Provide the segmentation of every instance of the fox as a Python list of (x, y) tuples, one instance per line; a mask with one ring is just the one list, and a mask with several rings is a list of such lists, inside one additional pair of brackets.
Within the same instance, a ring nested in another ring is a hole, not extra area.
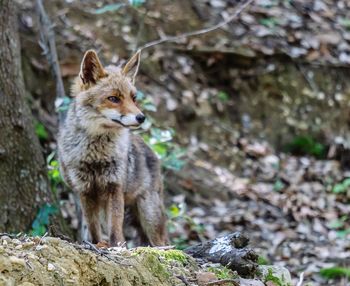
[(166, 228), (167, 221), (164, 204), (163, 186), (159, 159), (139, 135), (135, 134), (130, 130), (140, 126), (146, 119), (137, 103), (136, 94), (135, 80), (140, 64), (140, 51), (136, 53), (122, 66), (111, 65), (104, 67), (97, 54), (94, 50), (88, 50), (83, 57), (80, 70), (72, 85), (71, 92), (72, 98), (65, 121), (59, 129), (58, 140), (58, 156), (61, 173), (65, 182), (79, 198), (82, 212), (82, 227), (88, 230), (88, 240), (95, 244), (102, 241), (102, 230), (107, 230), (110, 247), (126, 243), (123, 229), (126, 208), (131, 210), (135, 223), (138, 227), (138, 236), (143, 245), (159, 246), (168, 245), (168, 236)]

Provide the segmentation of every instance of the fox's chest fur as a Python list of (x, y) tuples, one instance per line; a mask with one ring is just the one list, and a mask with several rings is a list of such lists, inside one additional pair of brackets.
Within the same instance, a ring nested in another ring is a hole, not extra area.
[(88, 191), (93, 188), (98, 188), (101, 192), (110, 188), (111, 185), (126, 188), (128, 161), (128, 156), (131, 138), (128, 130), (121, 130), (121, 132), (115, 133), (90, 136), (84, 130), (75, 130), (71, 134), (67, 134), (63, 141), (61, 153), (61, 159), (66, 179), (73, 188), (84, 190)]

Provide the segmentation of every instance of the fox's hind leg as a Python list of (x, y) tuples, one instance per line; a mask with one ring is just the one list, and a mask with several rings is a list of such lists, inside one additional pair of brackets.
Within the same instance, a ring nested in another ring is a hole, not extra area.
[(149, 191), (139, 197), (137, 200), (138, 215), (141, 226), (149, 241), (152, 246), (163, 246), (168, 244), (168, 238), (166, 228), (166, 217), (163, 202), (158, 192)]
[[(90, 236), (92, 243), (97, 243), (102, 240), (101, 239), (101, 226), (99, 216), (100, 207), (96, 197), (92, 198), (88, 195), (82, 194), (80, 196), (81, 201), (81, 205), (84, 218), (83, 225), (86, 223), (89, 231)], [(83, 234), (83, 238), (84, 240), (84, 236)]]

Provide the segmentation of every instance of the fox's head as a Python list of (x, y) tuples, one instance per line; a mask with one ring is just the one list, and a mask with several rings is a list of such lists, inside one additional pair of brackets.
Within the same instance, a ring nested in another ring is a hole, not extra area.
[(76, 103), (78, 107), (76, 111), (81, 123), (91, 130), (102, 131), (101, 129), (110, 129), (124, 127), (136, 127), (143, 123), (145, 119), (144, 115), (140, 110), (136, 103), (136, 89), (134, 85), (136, 75), (138, 71), (140, 60), (140, 52), (138, 52), (122, 67), (111, 66), (103, 67), (95, 51), (90, 50), (85, 53), (82, 61), (79, 76), (73, 86), (72, 94), (76, 97)]

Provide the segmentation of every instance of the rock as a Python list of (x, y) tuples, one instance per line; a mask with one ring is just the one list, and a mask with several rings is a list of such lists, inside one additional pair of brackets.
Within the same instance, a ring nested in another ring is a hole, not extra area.
[(217, 278), (215, 274), (211, 272), (199, 272), (195, 274), (197, 275), (196, 276), (197, 280), (199, 286), (204, 286), (209, 282), (211, 282), (217, 280)]
[(57, 268), (51, 263), (48, 263), (47, 268), (48, 271), (53, 271)]
[(239, 280), (240, 286), (265, 286), (263, 282), (258, 280), (252, 279), (248, 279), (240, 278)]
[(23, 266), (25, 266), (25, 260), (17, 257), (15, 256), (11, 256), (10, 255), (9, 260), (12, 264), (17, 264)]

